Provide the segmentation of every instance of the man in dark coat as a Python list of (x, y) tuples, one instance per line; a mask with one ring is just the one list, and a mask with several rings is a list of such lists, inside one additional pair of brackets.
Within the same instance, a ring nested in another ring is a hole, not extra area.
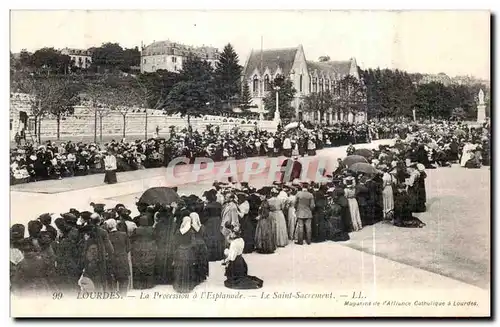
[(109, 239), (108, 233), (103, 229), (97, 225), (99, 217), (97, 214), (93, 214), (90, 219), (81, 231), (84, 236), (83, 237), (84, 244), (83, 245), (83, 264), (86, 274), (93, 282), (97, 290), (105, 291), (109, 289), (108, 283), (109, 279), (109, 269), (108, 260), (114, 254), (114, 249)]
[(308, 185), (304, 184), (299, 187), (300, 191), (296, 194), (296, 204), (295, 202), (297, 221), (297, 229), (298, 241), (296, 244), (302, 245), (305, 238), (307, 244), (310, 244), (312, 240), (312, 211), (315, 207), (315, 203), (313, 194), (307, 190), (307, 186)]
[(80, 239), (79, 233), (76, 227), (77, 217), (70, 213), (64, 213), (62, 215), (64, 223), (58, 226), (61, 232), (58, 244), (56, 248), (56, 272), (58, 279), (59, 288), (63, 291), (74, 291), (78, 290), (78, 280), (82, 271), (80, 267), (80, 255), (78, 243), (79, 243)]

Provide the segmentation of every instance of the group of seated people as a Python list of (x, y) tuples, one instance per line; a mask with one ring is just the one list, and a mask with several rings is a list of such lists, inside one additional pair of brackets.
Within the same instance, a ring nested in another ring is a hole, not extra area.
[(218, 127), (212, 127), (202, 132), (198, 131), (186, 130), (172, 134), (168, 140), (161, 138), (128, 142), (124, 140), (110, 142), (105, 144), (65, 142), (57, 143), (49, 141), (36, 147), (30, 143), (10, 150), (10, 170), (11, 184), (16, 184), (51, 179), (58, 179), (76, 176), (82, 176), (104, 172), (104, 151), (111, 148), (116, 155), (118, 172), (165, 166), (173, 159), (180, 156), (187, 156), (193, 163), (196, 157), (208, 157), (215, 161), (221, 161), (230, 158), (238, 159), (255, 156), (280, 155), (285, 153), (284, 142), (288, 139), (301, 155), (324, 147), (337, 146), (352, 143), (367, 142), (366, 129), (360, 125), (352, 125), (345, 123), (340, 125), (305, 130), (288, 137), (284, 131), (273, 133), (259, 130), (245, 132), (237, 129), (225, 132), (221, 132)]

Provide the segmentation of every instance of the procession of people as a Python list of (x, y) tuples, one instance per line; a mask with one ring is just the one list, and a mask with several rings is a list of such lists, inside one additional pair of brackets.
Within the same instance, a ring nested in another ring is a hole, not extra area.
[[(216, 126), (209, 126), (205, 131), (192, 131), (188, 129), (170, 134), (168, 140), (159, 137), (147, 140), (127, 141), (123, 139), (102, 144), (77, 142), (57, 142), (48, 141), (44, 144), (38, 145), (28, 144), (11, 149), (10, 158), (10, 168), (11, 184), (16, 184), (51, 179), (57, 179), (94, 174), (105, 173), (105, 157), (112, 153), (116, 159), (116, 172), (121, 172), (166, 166), (173, 158), (187, 156), (193, 163), (196, 157), (210, 158), (214, 161), (222, 161), (231, 158), (238, 159), (259, 156), (275, 156), (291, 153), (292, 149), (302, 156), (321, 148), (368, 142), (368, 124), (352, 124), (343, 122), (329, 126), (305, 128), (291, 139), (284, 130), (274, 133), (262, 130), (246, 131), (235, 129), (223, 132)], [(390, 128), (396, 134), (396, 129)]]
[[(328, 181), (321, 183), (300, 178), (300, 167), (292, 165), (294, 173), (258, 190), (245, 182), (214, 182), (213, 187), (201, 195), (177, 196), (177, 189), (170, 189), (174, 194), (172, 199), (167, 201), (140, 201), (136, 203), (139, 215), (131, 218), (131, 210), (120, 204), (108, 209), (104, 204), (91, 203), (93, 210), (80, 212), (73, 208), (59, 215), (44, 214), (25, 225), (18, 224), (12, 225), (10, 243), (11, 287), (14, 294), (32, 293), (41, 294), (51, 293), (57, 290), (74, 291), (114, 291), (124, 297), (130, 289), (148, 289), (160, 285), (171, 285), (176, 292), (183, 293), (190, 292), (212, 275), (222, 274), (226, 275), (225, 287), (236, 289), (253, 289), (262, 287), (264, 281), (248, 272), (259, 274), (255, 267), (248, 267), (244, 257), (250, 253), (271, 254), (294, 243), (298, 246), (306, 246), (311, 243), (348, 241), (351, 233), (355, 233), (370, 225), (382, 223), (404, 228), (422, 228), (427, 225), (416, 214), (427, 211), (426, 181), (428, 169), (446, 169), (455, 163), (471, 169), (490, 164), (489, 146), (490, 134), (488, 126), (469, 130), (457, 123), (441, 122), (434, 125), (410, 125), (404, 135), (398, 134), (393, 145), (381, 145), (371, 151), (349, 144), (345, 157), (338, 159), (337, 170), (323, 173)], [(300, 147), (287, 146), (298, 142), (303, 132), (299, 129), (282, 132), (287, 153), (295, 162), (301, 154)], [(109, 154), (105, 160), (106, 180), (111, 183), (116, 182), (116, 163)], [(208, 262), (221, 262), (221, 268), (214, 271)], [(106, 153), (117, 153), (116, 146), (109, 146)], [(275, 155), (268, 145), (268, 155)], [(261, 134), (265, 137), (273, 138), (272, 134)], [(313, 151), (304, 154), (315, 155)]]

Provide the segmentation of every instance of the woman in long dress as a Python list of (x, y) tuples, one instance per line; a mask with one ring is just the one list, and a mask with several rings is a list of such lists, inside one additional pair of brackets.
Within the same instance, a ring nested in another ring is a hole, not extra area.
[(133, 275), (133, 285), (135, 289), (148, 289), (155, 286), (155, 273), (154, 275), (155, 268), (156, 254), (157, 246), (153, 234), (154, 231), (152, 226), (150, 226), (148, 217), (142, 216), (140, 219), (140, 225), (133, 233), (130, 239), (131, 241), (131, 251)]
[(216, 199), (216, 190), (206, 192), (205, 196), (208, 202), (204, 207), (202, 216), (201, 217), (205, 232), (204, 237), (205, 243), (208, 249), (208, 257), (209, 261), (216, 261), (223, 260), (224, 258), (225, 238), (221, 231), (221, 218), (222, 206)]
[(198, 284), (198, 279), (196, 275), (196, 257), (193, 244), (194, 234), (191, 224), (191, 219), (189, 216), (185, 216), (182, 220), (181, 226), (176, 233), (176, 242), (178, 245), (175, 252), (173, 265), (174, 267), (174, 274), (173, 287), (176, 292), (181, 293), (190, 293)]
[(255, 249), (255, 236), (257, 224), (257, 220), (256, 219), (259, 213), (259, 209), (262, 201), (257, 193), (251, 193), (248, 198), (249, 207), (249, 211), (247, 215), (241, 221), (241, 234), (245, 244), (243, 253), (252, 253)]
[(173, 280), (173, 258), (176, 244), (175, 243), (175, 238), (176, 224), (174, 216), (174, 208), (163, 208), (155, 214), (157, 222), (154, 228), (154, 232), (153, 236), (157, 247), (155, 268), (156, 284), (172, 284)]
[(108, 152), (105, 157), (104, 160), (105, 175), (104, 182), (108, 184), (113, 184), (117, 183), (117, 175), (116, 177), (117, 164), (116, 157), (110, 152)]
[(333, 241), (346, 241), (350, 239), (347, 231), (344, 225), (344, 221), (342, 217), (342, 213), (343, 209), (339, 202), (339, 197), (344, 195), (344, 190), (340, 188), (335, 189), (329, 189), (327, 192), (328, 197), (328, 201), (325, 213), (325, 239)]
[(199, 215), (195, 212), (192, 212), (189, 216), (191, 219), (191, 223), (193, 231), (193, 244), (196, 260), (196, 275), (200, 283), (206, 280), (209, 274), (209, 270), (208, 249), (205, 243), (204, 238), (205, 231), (203, 226), (200, 221)]
[(296, 189), (292, 189), (288, 197), (287, 202), (288, 213), (287, 217), (288, 221), (287, 220), (288, 226), (288, 237), (290, 241), (293, 241), (297, 239), (296, 227), (297, 221), (295, 204), (296, 202), (296, 193), (297, 193)]
[(224, 261), (226, 268), (225, 275), (227, 279), (224, 283), (225, 286), (232, 289), (260, 289), (263, 285), (263, 281), (257, 277), (248, 275), (248, 266), (242, 255), (244, 247), (244, 240), (242, 239), (238, 228), (233, 228), (233, 229), (229, 237), (230, 243), (229, 248), (225, 250), (226, 259)]
[(270, 209), (269, 218), (274, 221), (275, 227), (275, 233), (276, 245), (279, 247), (285, 247), (288, 243), (288, 235), (286, 221), (282, 210), (283, 208), (283, 201), (277, 197), (279, 193), (276, 189), (272, 189), (271, 192), (272, 197), (268, 201)]
[(275, 221), (270, 218), (270, 207), (267, 199), (264, 199), (259, 210), (259, 214), (257, 218), (258, 221), (256, 229), (255, 238), (255, 249), (258, 253), (262, 253), (267, 254), (274, 253), (277, 247), (276, 242)]
[(398, 227), (417, 228), (423, 228), (426, 224), (422, 222), (419, 218), (412, 216), (412, 211), (409, 194), (406, 189), (407, 185), (400, 183), (395, 186), (396, 188), (394, 199), (394, 206), (395, 204), (394, 213), (394, 225)]
[(358, 231), (362, 229), (362, 224), (359, 210), (358, 203), (356, 199), (356, 190), (354, 184), (354, 179), (355, 178), (351, 177), (346, 179), (347, 186), (344, 190), (344, 194), (347, 199), (352, 227), (352, 231)]
[(109, 237), (114, 249), (114, 253), (110, 259), (111, 263), (111, 270), (114, 278), (112, 290), (118, 290), (121, 296), (126, 296), (128, 290), (130, 273), (128, 260), (130, 249), (130, 243), (128, 235), (125, 232), (117, 231), (117, 223), (115, 219), (109, 219), (105, 221), (105, 225), (109, 233)]
[(425, 171), (425, 166), (421, 164), (417, 164), (417, 168), (419, 172), (419, 175), (415, 183), (416, 191), (416, 204), (414, 210), (414, 212), (425, 212), (426, 210), (426, 191), (425, 180), (427, 177), (427, 175)]
[(312, 222), (312, 242), (318, 243), (326, 240), (327, 228), (326, 214), (327, 206), (328, 205), (324, 187), (321, 187), (314, 195), (315, 206), (314, 208)]
[(382, 167), (383, 175), (382, 179), (383, 181), (382, 199), (383, 201), (383, 216), (384, 220), (392, 220), (393, 213), (394, 209), (394, 195), (392, 186), (393, 184), (393, 178), (388, 172), (388, 166)]

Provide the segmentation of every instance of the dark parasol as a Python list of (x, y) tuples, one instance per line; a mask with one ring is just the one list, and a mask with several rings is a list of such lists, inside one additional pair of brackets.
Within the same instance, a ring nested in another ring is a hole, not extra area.
[(361, 173), (374, 175), (380, 173), (380, 171), (376, 169), (376, 168), (369, 164), (368, 163), (358, 162), (359, 163), (355, 163), (350, 166), (349, 165), (349, 170), (354, 172), (357, 173)]
[(366, 163), (368, 162), (366, 158), (362, 156), (358, 155), (350, 155), (343, 159), (343, 163), (348, 167), (349, 167), (353, 164), (358, 163)]
[(176, 191), (174, 189), (167, 187), (154, 187), (145, 191), (140, 198), (138, 202), (143, 203), (148, 205), (163, 204), (169, 205), (173, 202), (179, 202), (180, 198)]
[(373, 152), (371, 150), (364, 148), (363, 149), (359, 149), (355, 150), (354, 155), (358, 155), (363, 157), (367, 159), (367, 160), (371, 160), (374, 156)]

